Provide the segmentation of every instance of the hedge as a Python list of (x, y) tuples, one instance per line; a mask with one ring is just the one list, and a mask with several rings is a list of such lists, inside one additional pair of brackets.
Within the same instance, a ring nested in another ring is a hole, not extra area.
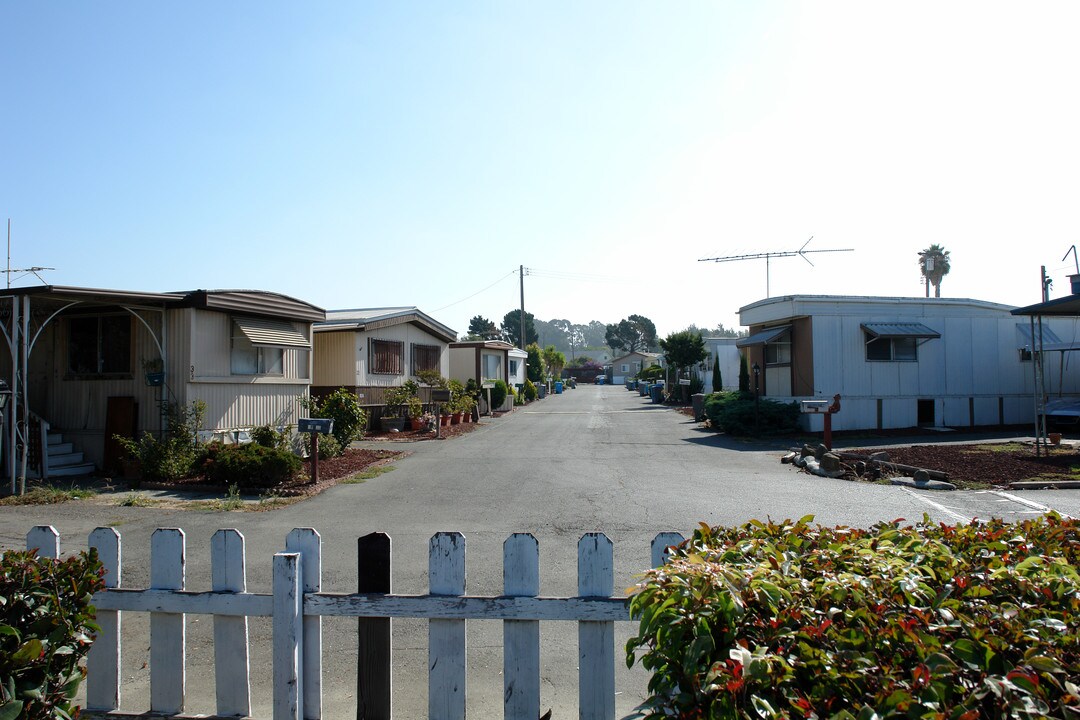
[(72, 701), (85, 674), (80, 662), (89, 650), (92, 634), (100, 629), (93, 621), (94, 610), (90, 603), (93, 594), (102, 588), (101, 569), (95, 550), (64, 560), (42, 559), (27, 551), (6, 551), (0, 558), (0, 718), (7, 720), (18, 718), (68, 718), (79, 713)]
[(1080, 522), (1051, 515), (1014, 524), (993, 521), (954, 527), (923, 522), (913, 527), (890, 521), (868, 529), (811, 527), (809, 516), (797, 522), (753, 522), (736, 529), (702, 526), (663, 566), (648, 573), (631, 598), (631, 615), (640, 622), (639, 633), (626, 644), (628, 667), (637, 662), (653, 673), (641, 715), (694, 718), (939, 718), (1080, 717), (1080, 577)]
[(742, 436), (795, 433), (799, 431), (800, 409), (797, 403), (783, 403), (759, 397), (756, 402), (753, 395), (740, 392), (718, 392), (709, 394), (705, 399), (704, 413), (713, 429), (725, 432), (730, 435)]

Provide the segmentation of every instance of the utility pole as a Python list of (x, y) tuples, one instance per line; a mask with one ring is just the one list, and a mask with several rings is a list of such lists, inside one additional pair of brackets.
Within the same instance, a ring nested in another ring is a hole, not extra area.
[(519, 265), (520, 300), (520, 336), (519, 340), (520, 344), (520, 349), (524, 351), (526, 347), (525, 322), (524, 283), (523, 285), (524, 271), (523, 265)]

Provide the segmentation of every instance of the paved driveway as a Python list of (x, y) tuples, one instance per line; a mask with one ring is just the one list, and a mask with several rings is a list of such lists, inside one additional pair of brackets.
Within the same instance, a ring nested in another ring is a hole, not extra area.
[[(782, 444), (737, 444), (702, 430), (686, 416), (650, 403), (621, 387), (583, 386), (495, 419), (460, 439), (392, 445), (410, 452), (393, 471), (360, 485), (341, 485), (299, 505), (268, 513), (217, 513), (72, 503), (60, 507), (0, 508), (0, 546), (21, 547), (26, 530), (36, 524), (54, 524), (70, 550), (85, 546), (86, 535), (97, 525), (114, 525), (123, 535), (125, 586), (142, 587), (147, 581), (149, 536), (155, 527), (182, 527), (188, 536), (188, 589), (208, 589), (210, 535), (220, 527), (237, 527), (248, 539), (248, 589), (269, 592), (270, 559), (292, 527), (314, 526), (324, 538), (324, 589), (342, 592), (355, 590), (355, 538), (378, 529), (393, 536), (395, 593), (426, 593), (428, 538), (437, 531), (459, 531), (467, 537), (468, 594), (499, 594), (501, 587), (501, 544), (511, 532), (532, 532), (540, 542), (542, 595), (564, 595), (576, 592), (576, 542), (584, 532), (603, 531), (614, 543), (617, 593), (648, 565), (650, 539), (661, 530), (689, 534), (698, 523), (739, 524), (753, 518), (797, 518), (812, 513), (820, 523), (865, 526), (879, 520), (930, 518), (949, 523), (993, 515), (1017, 518), (1048, 505), (1080, 516), (1080, 493), (1028, 493), (1017, 499), (989, 493), (931, 493), (812, 477), (777, 462)], [(553, 707), (555, 719), (577, 716), (577, 633), (573, 625), (549, 623), (542, 626), (543, 711)], [(473, 622), (469, 631), (469, 713), (475, 717), (501, 717), (502, 680), (501, 626), (496, 622)], [(395, 715), (406, 719), (426, 715), (426, 622), (414, 620), (395, 620)], [(354, 717), (356, 621), (325, 621), (325, 718)], [(189, 619), (189, 712), (213, 713), (210, 618)], [(124, 709), (147, 710), (147, 620), (131, 613), (125, 618)], [(255, 715), (268, 718), (269, 637), (267, 620), (251, 621)], [(641, 699), (647, 678), (640, 670), (629, 671), (619, 662), (617, 711), (625, 715)], [(628, 622), (617, 629), (616, 657), (633, 628)]]

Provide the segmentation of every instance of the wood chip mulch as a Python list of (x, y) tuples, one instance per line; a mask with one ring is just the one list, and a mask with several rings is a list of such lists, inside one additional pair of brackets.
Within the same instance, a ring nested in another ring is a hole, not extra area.
[[(1064, 445), (1058, 448), (1051, 448), (1049, 455), (1036, 456), (1035, 446), (1012, 443), (1002, 448), (1002, 444), (922, 445), (903, 447), (891, 447), (884, 450), (892, 462), (946, 472), (950, 482), (962, 485), (982, 485), (1003, 486), (1013, 482), (1035, 479), (1047, 475), (1067, 476), (1072, 468), (1080, 467), (1080, 449)], [(877, 451), (873, 449), (858, 449), (851, 452), (870, 454)]]
[[(405, 430), (395, 433), (389, 433), (378, 431), (366, 433), (364, 439), (374, 441), (399, 442), (415, 442), (419, 441), (454, 438), (471, 432), (486, 423), (469, 422), (449, 425), (440, 427), (439, 438), (437, 438), (435, 432)], [(504, 413), (496, 413), (497, 418)]]

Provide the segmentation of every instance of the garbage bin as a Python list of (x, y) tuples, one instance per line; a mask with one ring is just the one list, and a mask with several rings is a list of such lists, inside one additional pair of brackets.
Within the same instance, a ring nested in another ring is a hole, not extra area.
[(561, 394), (563, 391), (563, 384), (560, 380), (554, 383), (554, 390), (555, 394)]
[(705, 393), (694, 393), (691, 397), (695, 421), (700, 423), (704, 418), (704, 409)]
[(664, 387), (663, 383), (658, 383), (650, 386), (650, 395), (653, 403), (663, 403), (663, 393)]
[(537, 386), (538, 394), (538, 398), (543, 399), (546, 395), (547, 389), (546, 384), (538, 384)]
[(638, 387), (639, 395), (643, 396), (647, 396), (649, 393), (649, 384), (645, 382), (639, 382)]

